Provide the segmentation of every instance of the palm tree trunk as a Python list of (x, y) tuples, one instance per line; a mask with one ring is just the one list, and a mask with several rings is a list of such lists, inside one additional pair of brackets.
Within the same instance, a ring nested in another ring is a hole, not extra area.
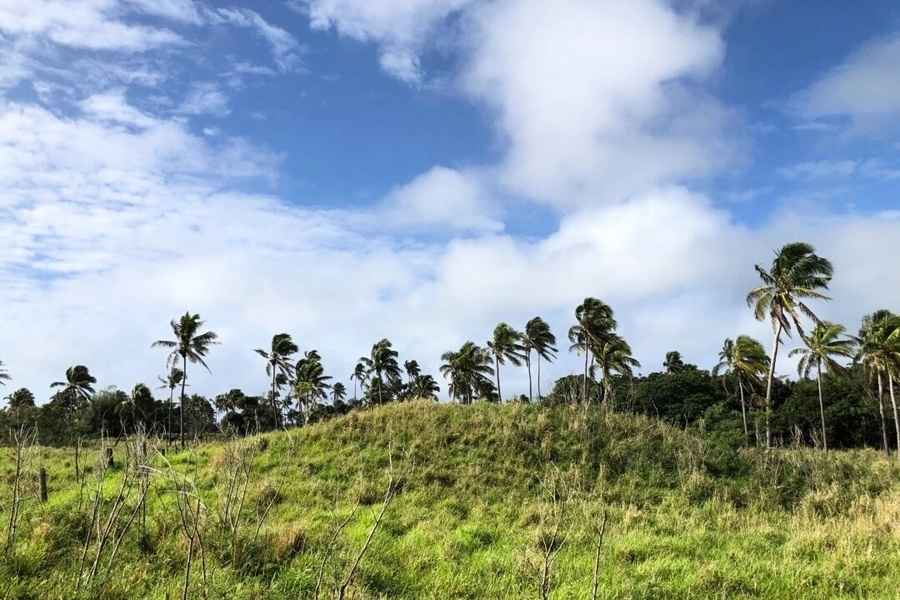
[(780, 336), (783, 330), (783, 324), (779, 319), (774, 336), (772, 354), (767, 380), (766, 403), (766, 447), (771, 449), (771, 423), (772, 401), (772, 392), (774, 376), (779, 346)]
[(499, 356), (495, 354), (496, 383), (499, 403), (503, 403), (500, 381), (500, 371)]
[(182, 355), (183, 361), (183, 369), (184, 373), (182, 377), (181, 388), (181, 403), (180, 416), (180, 444), (183, 451), (185, 446), (184, 435), (184, 422), (185, 400), (185, 388), (187, 376), (187, 362), (186, 355)]
[(896, 450), (897, 458), (900, 459), (900, 421), (898, 421), (898, 410), (896, 401), (894, 388), (893, 373), (889, 371), (888, 375), (889, 377), (889, 388), (891, 401), (893, 410), (896, 438)]
[(820, 408), (821, 425), (822, 429), (823, 443), (823, 448), (826, 453), (828, 451), (826, 427), (825, 420), (822, 387), (822, 382), (821, 359), (817, 363), (817, 373), (818, 393)]
[(589, 352), (586, 346), (585, 348), (585, 360), (583, 380), (583, 402), (586, 408), (588, 404), (588, 364)]
[(744, 390), (742, 380), (739, 375), (738, 377), (739, 388), (740, 394), (740, 400), (741, 404), (743, 425), (745, 434), (745, 441), (749, 446), (749, 434), (745, 401)]
[(379, 405), (382, 405), (382, 392), (383, 382), (380, 371), (377, 371), (378, 381), (379, 385), (378, 386), (378, 391)]
[(887, 456), (889, 452), (887, 436), (886, 422), (884, 414), (883, 391), (883, 380), (880, 370), (878, 373), (878, 400), (880, 417), (882, 429), (883, 445), (883, 450)]
[(168, 448), (170, 444), (171, 439), (172, 421), (172, 408), (174, 401), (174, 392), (175, 386), (170, 384), (170, 397), (168, 407), (168, 425), (166, 433), (166, 447)]
[(533, 398), (532, 375), (530, 355), (530, 349), (526, 358), (526, 362), (528, 371), (529, 381), (529, 403), (533, 402)]
[(540, 402), (542, 397), (541, 390), (541, 356), (539, 352), (537, 355), (537, 383), (538, 401)]

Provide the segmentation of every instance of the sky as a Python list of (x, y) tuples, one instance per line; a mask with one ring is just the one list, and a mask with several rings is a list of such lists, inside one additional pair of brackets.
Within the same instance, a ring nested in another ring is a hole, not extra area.
[[(753, 264), (769, 265), (777, 247), (806, 240), (836, 265), (830, 301), (816, 304), (818, 315), (857, 330), (862, 314), (881, 308), (900, 310), (900, 4), (893, 1), (783, 0), (195, 0), (0, 0), (0, 357), (12, 378), (6, 388), (28, 387), (44, 402), (69, 365), (88, 364), (100, 387), (155, 383), (165, 372), (165, 353), (150, 343), (170, 336), (169, 320), (190, 310), (222, 338), (209, 355), (210, 374), (196, 367), (188, 374), (194, 391), (211, 395), (239, 387), (249, 394), (266, 391), (264, 364), (252, 349), (267, 346), (275, 333), (290, 332), (303, 350), (318, 348), (327, 371), (348, 386), (352, 366), (379, 338), (390, 337), (403, 360), (415, 359), (439, 380), (440, 355), (470, 340), (483, 344), (500, 320), (519, 328), (538, 314), (551, 324), (563, 350), (555, 364), (543, 367), (544, 384), (580, 368), (565, 339), (575, 306), (588, 295), (610, 303), (646, 374), (659, 368), (666, 352), (677, 348), (689, 362), (710, 368), (725, 338), (749, 333), (770, 345), (771, 327), (754, 320), (743, 299), (758, 282)], [(527, 391), (523, 369), (504, 369), (505, 393)]]

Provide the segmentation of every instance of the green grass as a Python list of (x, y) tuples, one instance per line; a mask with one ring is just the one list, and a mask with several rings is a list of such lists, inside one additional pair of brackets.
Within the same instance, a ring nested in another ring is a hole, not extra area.
[[(207, 444), (166, 456), (172, 467), (196, 483), (206, 509), (203, 527), (210, 598), (311, 598), (322, 553), (334, 528), (360, 499), (361, 506), (339, 537), (325, 580), (327, 599), (365, 539), (384, 494), (392, 461), (399, 488), (348, 593), (349, 598), (538, 598), (536, 539), (556, 524), (554, 509), (566, 506), (560, 521), (566, 539), (553, 568), (553, 598), (590, 598), (595, 528), (604, 509), (610, 515), (601, 563), (600, 598), (898, 598), (900, 575), (900, 466), (872, 450), (824, 453), (808, 450), (734, 451), (650, 419), (617, 414), (585, 420), (581, 409), (483, 405), (466, 407), (413, 403), (368, 410), (302, 429), (265, 435), (246, 441), (255, 448), (246, 516), (253, 515), (258, 499), (278, 496), (256, 540), (251, 526), (241, 534), (242, 557), (233, 565), (227, 536), (215, 516), (225, 478), (225, 443)], [(91, 474), (80, 505), (71, 449), (39, 448), (30, 467), (45, 466), (50, 479), (50, 502), (38, 504), (31, 475), (17, 548), (0, 559), (0, 598), (72, 598), (89, 510)], [(187, 544), (180, 534), (174, 494), (161, 457), (153, 463), (162, 471), (152, 478), (145, 544), (140, 544), (137, 525), (127, 533), (109, 578), (82, 593), (83, 598), (180, 598)], [(5, 449), (0, 460), (0, 517), (5, 534), (13, 453)], [(203, 597), (200, 564), (194, 564), (190, 597)], [(103, 482), (107, 500), (115, 494), (122, 470), (116, 470)], [(93, 465), (97, 450), (82, 462)]]

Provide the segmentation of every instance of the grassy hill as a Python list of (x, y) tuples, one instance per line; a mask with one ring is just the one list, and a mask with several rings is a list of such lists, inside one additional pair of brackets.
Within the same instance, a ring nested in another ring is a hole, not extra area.
[[(823, 453), (809, 450), (733, 451), (727, 445), (644, 418), (618, 414), (585, 416), (582, 409), (480, 404), (469, 407), (413, 403), (385, 406), (304, 428), (230, 442), (202, 444), (182, 452), (154, 453), (155, 441), (148, 440), (148, 460), (141, 460), (143, 441), (120, 442), (113, 451), (118, 465), (103, 472), (98, 447), (82, 452), (83, 479), (76, 480), (73, 449), (34, 448), (27, 465), (16, 548), (0, 561), (0, 598), (72, 598), (77, 587), (84, 598), (181, 598), (187, 554), (193, 545), (189, 598), (312, 598), (321, 571), (320, 598), (334, 598), (382, 510), (391, 477), (393, 494), (346, 591), (346, 598), (540, 598), (544, 549), (555, 557), (546, 579), (550, 598), (590, 598), (598, 535), (604, 512), (608, 518), (600, 553), (598, 598), (897, 598), (900, 587), (900, 466), (873, 451)], [(0, 457), (0, 514), (5, 539), (14, 469), (11, 449)], [(35, 472), (42, 466), (48, 471), (49, 502), (36, 501)], [(143, 478), (133, 466), (149, 462), (145, 506), (139, 505)], [(109, 531), (93, 577), (88, 576), (105, 529)], [(100, 472), (103, 502), (94, 502)]]

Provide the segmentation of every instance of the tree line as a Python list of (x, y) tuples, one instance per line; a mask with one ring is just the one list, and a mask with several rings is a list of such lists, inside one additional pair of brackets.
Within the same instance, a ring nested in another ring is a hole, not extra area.
[[(849, 335), (845, 326), (820, 319), (810, 301), (829, 301), (827, 294), (834, 267), (808, 244), (797, 242), (781, 247), (769, 267), (755, 266), (761, 284), (747, 294), (747, 304), (758, 320), (771, 322), (773, 334), (769, 348), (746, 334), (724, 340), (716, 365), (710, 372), (685, 363), (677, 351), (667, 353), (663, 372), (636, 377), (640, 363), (620, 332), (613, 309), (600, 299), (589, 297), (575, 308), (573, 325), (567, 330), (568, 350), (583, 357), (583, 372), (558, 379), (546, 395), (542, 389), (541, 366), (557, 359), (560, 351), (556, 337), (542, 317), (533, 317), (521, 330), (500, 322), (483, 346), (471, 341), (441, 356), (440, 374), (446, 379), (451, 400), (465, 405), (477, 400), (502, 401), (502, 367), (526, 368), (529, 392), (512, 400), (549, 403), (581, 403), (587, 408), (645, 413), (685, 427), (698, 426), (741, 444), (769, 447), (794, 442), (827, 448), (873, 445), (900, 453), (900, 427), (896, 399), (897, 380), (900, 376), (900, 316), (882, 308), (864, 317), (857, 335)], [(199, 315), (188, 312), (170, 323), (171, 336), (151, 344), (166, 351), (166, 375), (158, 379), (168, 398), (158, 401), (148, 386), (138, 383), (130, 394), (114, 389), (95, 391), (96, 379), (83, 364), (68, 368), (64, 380), (53, 382), (50, 402), (37, 407), (33, 393), (23, 387), (9, 395), (0, 420), (5, 429), (28, 422), (36, 425), (44, 443), (65, 442), (76, 436), (100, 434), (125, 435), (139, 426), (185, 442), (185, 437), (221, 430), (243, 433), (301, 425), (360, 407), (417, 398), (436, 400), (441, 386), (412, 359), (402, 362), (389, 339), (378, 340), (356, 363), (352, 373), (353, 395), (349, 398), (346, 386), (325, 373), (320, 354), (314, 348), (302, 353), (288, 332), (274, 335), (268, 348), (254, 350), (264, 361), (268, 390), (262, 396), (247, 396), (238, 388), (210, 399), (187, 392), (190, 368), (208, 368), (206, 357), (219, 340), (216, 332), (206, 331)], [(789, 353), (799, 357), (798, 381), (782, 380), (775, 375), (783, 345), (796, 334), (803, 344)], [(11, 379), (0, 361), (0, 385)]]

